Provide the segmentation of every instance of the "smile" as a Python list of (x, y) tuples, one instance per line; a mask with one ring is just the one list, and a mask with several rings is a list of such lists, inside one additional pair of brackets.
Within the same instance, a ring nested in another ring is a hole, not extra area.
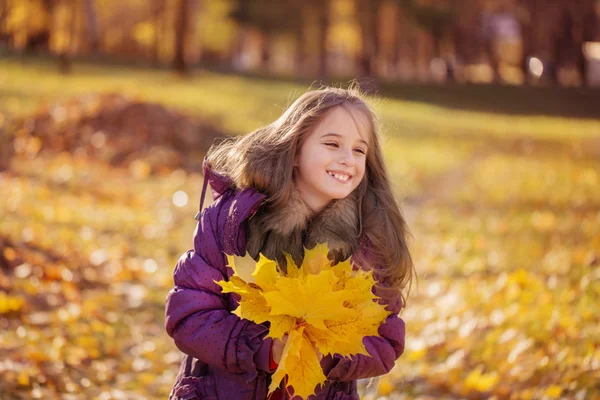
[(338, 181), (342, 183), (345, 183), (349, 181), (351, 177), (350, 175), (340, 174), (338, 174), (327, 171), (328, 174)]

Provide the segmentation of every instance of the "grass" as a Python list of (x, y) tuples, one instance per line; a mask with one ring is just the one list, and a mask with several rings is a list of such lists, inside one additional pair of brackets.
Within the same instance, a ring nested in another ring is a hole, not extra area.
[[(56, 65), (28, 59), (24, 60), (5, 58), (0, 61), (0, 110), (12, 115), (25, 114), (37, 108), (41, 102), (47, 102), (92, 92), (117, 91), (167, 105), (189, 113), (205, 115), (213, 119), (228, 132), (237, 133), (248, 132), (276, 119), (293, 100), (307, 90), (310, 86), (288, 81), (230, 75), (207, 71), (196, 71), (189, 79), (183, 79), (168, 71), (138, 67), (98, 66), (82, 63), (74, 63), (73, 74), (66, 76), (58, 73)], [(372, 99), (372, 103), (380, 116), (385, 133), (390, 137), (415, 136), (490, 138), (504, 139), (525, 137), (555, 140), (570, 140), (600, 136), (600, 124), (599, 120), (544, 115), (556, 109), (556, 103), (569, 105), (569, 96), (565, 100), (561, 91), (538, 92), (531, 89), (500, 88), (486, 91), (482, 87), (456, 88), (456, 103), (451, 102), (452, 95), (449, 88), (383, 86), (382, 92), (391, 96)], [(519, 104), (538, 104), (540, 98), (546, 98), (546, 112), (540, 104), (531, 109), (538, 114), (521, 115), (492, 112), (494, 107), (503, 110), (501, 105), (512, 98)], [(589, 104), (593, 94), (578, 96), (578, 104), (587, 104), (588, 108), (597, 109)], [(490, 99), (496, 90), (503, 93), (502, 100), (495, 104)], [(473, 111), (469, 104), (487, 104), (486, 111)]]

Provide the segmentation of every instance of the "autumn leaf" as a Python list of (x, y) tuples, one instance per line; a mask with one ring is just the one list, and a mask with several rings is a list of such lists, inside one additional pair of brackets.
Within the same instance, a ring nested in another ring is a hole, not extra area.
[(336, 354), (347, 356), (358, 354), (369, 355), (362, 341), (365, 336), (378, 336), (378, 328), (389, 314), (382, 305), (376, 302), (377, 298), (372, 292), (374, 282), (372, 272), (364, 272), (359, 267), (355, 270), (348, 259), (333, 266), (328, 258), (328, 244), (319, 244), (311, 249), (306, 249), (302, 265), (297, 266), (290, 255), (286, 254), (286, 273), (277, 268), (277, 263), (260, 254), (258, 263), (247, 254), (243, 257), (227, 255), (228, 265), (235, 271), (228, 281), (218, 281), (223, 293), (237, 293), (240, 297), (239, 305), (233, 313), (257, 323), (270, 322), (269, 337), (281, 339), (287, 334), (288, 338), (278, 367), (273, 376), (270, 392), (276, 389), (283, 378), (287, 376), (286, 385), (293, 387), (295, 395), (305, 398), (314, 393), (317, 386), (326, 380), (320, 365), (317, 350), (323, 355)]
[(234, 255), (226, 255), (227, 259), (227, 265), (233, 269), (235, 275), (242, 280), (247, 283), (253, 283), (256, 281), (252, 275), (256, 265), (256, 263), (249, 254), (244, 255), (243, 257)]
[(278, 368), (273, 375), (272, 382), (269, 388), (269, 393), (271, 393), (278, 387), (281, 380), (286, 374), (288, 378), (288, 385), (294, 387), (294, 395), (306, 398), (314, 393), (316, 385), (325, 382), (326, 378), (320, 366), (317, 354), (314, 347), (308, 339), (304, 336), (304, 327), (300, 327), (296, 330), (292, 330), (284, 348), (281, 361)]

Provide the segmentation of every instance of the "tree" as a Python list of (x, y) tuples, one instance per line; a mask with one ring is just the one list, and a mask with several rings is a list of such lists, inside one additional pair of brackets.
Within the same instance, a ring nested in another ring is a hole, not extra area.
[(356, 0), (358, 22), (360, 27), (362, 41), (361, 50), (358, 59), (359, 83), (363, 90), (370, 92), (376, 90), (376, 85), (373, 79), (373, 63), (378, 53), (379, 47), (379, 43), (377, 33), (377, 21), (378, 11), (381, 4), (381, 0)]
[(27, 29), (27, 39), (24, 47), (28, 50), (33, 50), (40, 49), (44, 51), (48, 51), (50, 47), (50, 40), (52, 33), (52, 19), (56, 5), (54, 0), (43, 0), (35, 5), (28, 4), (24, 7), (28, 8), (31, 7), (27, 13), (27, 17), (31, 23), (38, 18), (43, 21), (37, 29), (31, 30), (29, 26), (25, 26), (20, 29)]
[(3, 42), (7, 41), (11, 37), (10, 36), (7, 31), (6, 24), (7, 17), (9, 13), (8, 0), (0, 0), (0, 43)]
[(77, 30), (77, 15), (78, 11), (77, 2), (64, 2), (62, 6), (67, 8), (68, 14), (68, 20), (67, 27), (65, 32), (66, 38), (64, 45), (59, 50), (58, 56), (59, 60), (59, 69), (61, 73), (66, 74), (71, 73), (72, 63), (72, 53), (73, 43)]
[(187, 42), (189, 37), (188, 32), (190, 29), (190, 18), (191, 0), (179, 0), (175, 25), (175, 41), (174, 45), (175, 49), (174, 62), (174, 68), (179, 74), (184, 75), (189, 72), (185, 52), (186, 52)]
[(328, 57), (327, 50), (327, 39), (330, 22), (330, 0), (314, 1), (313, 6), (317, 16), (317, 22), (319, 34), (318, 66), (318, 76), (320, 80), (325, 81), (328, 77), (328, 72), (327, 61)]
[(161, 33), (165, 25), (164, 20), (164, 16), (166, 8), (165, 0), (154, 0), (153, 5), (152, 15), (154, 28), (154, 32), (152, 52), (152, 61), (154, 65), (158, 65), (160, 60), (161, 38)]
[(430, 33), (433, 41), (434, 55), (440, 58), (441, 54), (441, 43), (444, 36), (447, 35), (449, 29), (456, 20), (459, 10), (459, 6), (457, 0), (452, 0), (445, 3), (430, 3), (419, 5), (414, 0), (405, 3), (409, 10), (409, 15), (412, 15), (417, 24)]
[[(432, 2), (425, 2), (417, 0), (395, 0), (398, 10), (398, 19), (397, 38), (398, 42), (403, 41), (410, 50), (411, 54), (416, 58), (419, 52), (413, 36), (425, 35), (431, 46), (432, 51), (427, 55), (445, 59), (446, 64), (451, 61), (443, 54), (442, 45), (445, 40), (451, 43), (454, 52), (462, 52), (474, 39), (472, 28), (470, 34), (466, 34), (464, 28), (459, 25), (459, 16), (464, 18), (471, 14), (475, 5), (471, 2), (463, 4), (460, 0), (451, 0)], [(404, 40), (400, 35), (410, 35), (412, 39)], [(449, 79), (454, 78), (450, 74)]]
[(294, 38), (296, 42), (296, 65), (301, 71), (304, 54), (304, 28), (306, 21), (306, 13), (313, 9), (315, 4), (328, 3), (328, 0), (322, 1), (313, 0), (304, 2), (300, 0), (294, 0), (286, 2), (281, 2), (277, 0), (236, 0), (230, 16), (238, 25), (238, 42), (236, 48), (236, 60), (243, 53), (243, 42), (245, 34), (249, 29), (254, 29), (262, 35), (261, 60), (264, 69), (268, 69), (271, 58), (272, 43), (276, 36), (286, 36)]
[(90, 50), (94, 52), (97, 50), (99, 42), (99, 32), (95, 4), (95, 0), (84, 0), (83, 4), (84, 6), (84, 10), (87, 27), (88, 42)]

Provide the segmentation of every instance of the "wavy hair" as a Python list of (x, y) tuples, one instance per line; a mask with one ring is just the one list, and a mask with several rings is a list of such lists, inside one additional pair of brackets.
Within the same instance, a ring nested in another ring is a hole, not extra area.
[(393, 193), (382, 153), (379, 123), (375, 114), (355, 85), (347, 89), (327, 87), (307, 92), (301, 96), (274, 122), (245, 135), (228, 139), (210, 148), (207, 155), (212, 167), (232, 178), (237, 187), (252, 187), (267, 195), (267, 203), (275, 209), (288, 203), (293, 189), (293, 162), (307, 136), (332, 108), (342, 106), (353, 116), (355, 123), (360, 115), (360, 122), (366, 122), (369, 134), (365, 173), (363, 179), (356, 189), (358, 201), (360, 231), (369, 239), (372, 245), (371, 250), (378, 264), (377, 273), (379, 290), (399, 292), (404, 306), (409, 293), (414, 271), (414, 266), (407, 244), (408, 229), (400, 207)]

